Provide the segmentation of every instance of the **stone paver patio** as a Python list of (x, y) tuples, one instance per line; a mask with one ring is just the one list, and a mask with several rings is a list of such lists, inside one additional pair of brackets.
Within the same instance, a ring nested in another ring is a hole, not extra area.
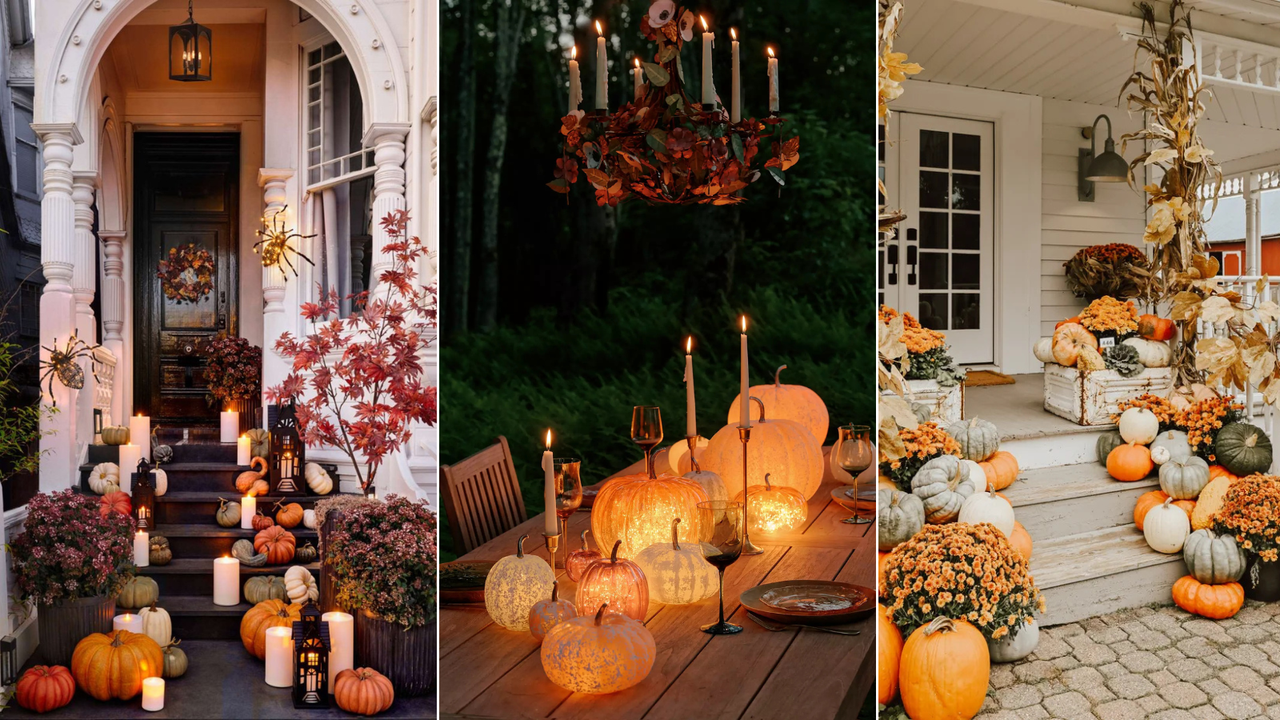
[(1020, 663), (992, 665), (990, 692), (978, 720), (1033, 720), (1044, 718), (1119, 720), (1194, 720), (1280, 718), (1280, 604), (1249, 603), (1233, 618), (1216, 622), (1190, 614), (1172, 605), (1127, 610), (1043, 630), (1036, 652)]

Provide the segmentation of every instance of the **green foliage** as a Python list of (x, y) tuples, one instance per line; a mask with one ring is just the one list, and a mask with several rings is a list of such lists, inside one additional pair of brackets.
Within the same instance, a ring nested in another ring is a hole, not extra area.
[(33, 472), (38, 469), (40, 453), (33, 448), (42, 434), (39, 428), (41, 417), (50, 416), (57, 410), (38, 404), (23, 406), (15, 406), (10, 403), (17, 390), (12, 374), (18, 359), (15, 354), (18, 346), (11, 343), (0, 342), (0, 466), (3, 470), (5, 479), (27, 472)]

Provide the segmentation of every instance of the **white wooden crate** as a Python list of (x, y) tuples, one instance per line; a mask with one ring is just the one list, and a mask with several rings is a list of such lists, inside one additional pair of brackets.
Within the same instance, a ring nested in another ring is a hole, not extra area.
[(964, 384), (960, 383), (951, 387), (941, 387), (935, 380), (905, 380), (907, 388), (907, 400), (912, 403), (920, 403), (929, 408), (933, 421), (944, 427), (949, 424), (964, 419)]
[(1146, 393), (1169, 398), (1173, 389), (1173, 375), (1170, 368), (1148, 368), (1133, 378), (1123, 378), (1114, 370), (1081, 371), (1075, 368), (1047, 362), (1044, 366), (1044, 406), (1047, 411), (1083, 426), (1109, 425), (1120, 401)]

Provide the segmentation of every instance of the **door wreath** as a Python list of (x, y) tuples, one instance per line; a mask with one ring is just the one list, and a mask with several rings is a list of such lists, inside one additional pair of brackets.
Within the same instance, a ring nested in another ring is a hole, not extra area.
[(213, 258), (209, 252), (193, 243), (184, 246), (170, 248), (167, 259), (159, 262), (157, 276), (161, 281), (161, 288), (166, 298), (178, 302), (197, 303), (213, 290)]

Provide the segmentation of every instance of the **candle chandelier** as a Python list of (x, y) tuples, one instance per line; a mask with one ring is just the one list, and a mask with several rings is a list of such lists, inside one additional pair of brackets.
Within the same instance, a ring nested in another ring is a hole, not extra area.
[[(597, 204), (613, 206), (634, 195), (654, 204), (737, 204), (746, 198), (739, 192), (766, 174), (783, 186), (786, 172), (799, 160), (799, 137), (783, 138), (779, 126), (786, 120), (778, 115), (778, 60), (770, 47), (768, 63), (770, 113), (763, 119), (741, 117), (738, 37), (731, 31), (732, 70), (731, 100), (728, 109), (719, 103), (712, 74), (714, 35), (707, 21), (671, 0), (656, 0), (640, 23), (643, 36), (657, 45), (653, 58), (633, 61), (634, 100), (611, 113), (608, 108), (606, 44), (602, 25), (597, 21), (595, 109), (585, 113), (579, 109), (582, 97), (576, 50), (569, 64), (570, 87), (569, 112), (562, 120), (563, 147), (550, 189), (566, 195), (582, 173), (594, 188)], [(681, 54), (684, 44), (692, 41), (696, 30), (701, 30), (702, 94), (698, 103), (687, 95)], [(757, 165), (762, 144), (771, 148), (762, 170)]]

